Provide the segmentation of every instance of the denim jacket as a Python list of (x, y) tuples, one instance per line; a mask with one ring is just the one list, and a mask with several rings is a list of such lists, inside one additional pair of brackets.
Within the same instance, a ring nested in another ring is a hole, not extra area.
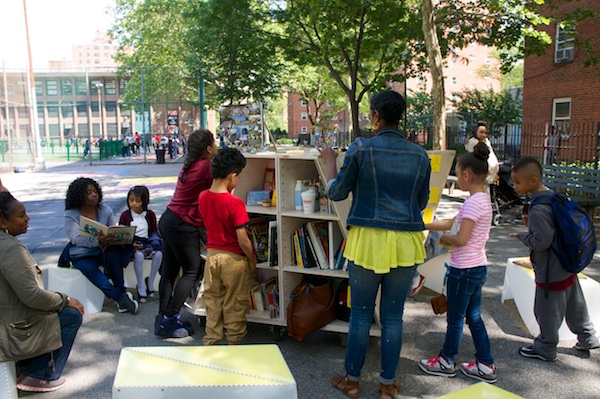
[(359, 138), (350, 145), (346, 153), (343, 165), (336, 178), (328, 183), (328, 197), (335, 201), (346, 199), (352, 192), (352, 203), (346, 225), (378, 228), (399, 231), (421, 231), (425, 229), (421, 213), (428, 203), (431, 166), (427, 151), (405, 139), (405, 133), (393, 128), (382, 128), (375, 137), (369, 139)]

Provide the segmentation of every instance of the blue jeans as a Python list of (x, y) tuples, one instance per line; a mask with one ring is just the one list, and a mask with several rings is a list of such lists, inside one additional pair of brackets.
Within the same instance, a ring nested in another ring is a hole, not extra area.
[[(123, 298), (126, 290), (124, 286), (123, 267), (119, 262), (109, 260), (105, 262), (104, 269), (104, 274), (99, 268), (102, 262), (100, 256), (96, 257), (85, 257), (73, 260), (73, 264), (76, 269), (80, 270), (85, 277), (93, 284), (97, 287), (108, 297), (117, 301)], [(110, 277), (112, 284), (109, 280)]]
[(454, 362), (457, 354), (462, 337), (465, 318), (470, 329), (476, 350), (475, 357), (477, 361), (490, 366), (494, 364), (487, 332), (481, 316), (481, 302), (482, 288), (487, 279), (487, 266), (481, 266), (473, 268), (461, 269), (450, 267), (447, 276), (447, 300), (448, 304), (447, 323), (447, 333), (441, 355), (450, 362)]
[(378, 288), (381, 284), (380, 318), (381, 324), (381, 373), (378, 380), (384, 384), (391, 384), (394, 380), (399, 362), (402, 343), (403, 312), (406, 299), (416, 267), (417, 266), (392, 268), (388, 274), (378, 274), (349, 262), (348, 266), (349, 276), (349, 284), (351, 288), (351, 313), (345, 363), (346, 372), (349, 379), (355, 381), (359, 379), (366, 355), (369, 342), (369, 331), (372, 324)]
[[(36, 379), (45, 380), (55, 380), (61, 377), (63, 371), (74, 342), (78, 330), (82, 323), (82, 315), (74, 308), (66, 307), (58, 313), (61, 331), (62, 347), (52, 352), (29, 359), (17, 362), (19, 367), (24, 367), (23, 374)], [(52, 366), (52, 360), (54, 360), (54, 364)]]

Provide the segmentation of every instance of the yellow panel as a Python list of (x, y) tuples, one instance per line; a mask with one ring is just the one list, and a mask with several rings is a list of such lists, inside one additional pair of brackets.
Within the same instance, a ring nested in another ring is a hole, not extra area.
[(439, 200), (440, 194), (439, 196), (440, 191), (439, 187), (431, 187), (430, 190), (429, 204), (437, 204)]
[(115, 379), (115, 386), (184, 386), (255, 385), (272, 385), (293, 383), (294, 380), (277, 345), (241, 345), (237, 346), (192, 347), (146, 347), (126, 348), (122, 350)]
[(458, 391), (438, 398), (439, 399), (524, 399), (524, 398), (484, 382), (479, 382), (479, 383)]
[(433, 209), (431, 208), (426, 208), (423, 212), (423, 219), (424, 223), (431, 223), (433, 220)]
[(431, 160), (431, 171), (432, 173), (436, 173), (440, 172), (440, 169), (442, 157), (441, 155), (432, 154), (428, 154)]

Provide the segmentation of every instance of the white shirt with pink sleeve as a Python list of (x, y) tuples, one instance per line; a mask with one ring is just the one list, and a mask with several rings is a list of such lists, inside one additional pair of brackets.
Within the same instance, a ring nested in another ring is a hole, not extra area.
[(466, 199), (456, 218), (456, 222), (459, 229), (462, 223), (463, 219), (468, 219), (476, 223), (465, 246), (452, 246), (450, 251), (451, 255), (450, 265), (455, 268), (464, 269), (487, 265), (486, 245), (491, 227), (493, 212), (489, 196), (484, 192), (478, 192)]

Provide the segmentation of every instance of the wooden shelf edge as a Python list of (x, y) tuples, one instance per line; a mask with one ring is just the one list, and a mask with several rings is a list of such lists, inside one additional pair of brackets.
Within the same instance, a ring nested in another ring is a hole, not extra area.
[(341, 270), (324, 269), (312, 268), (303, 268), (296, 266), (285, 266), (282, 271), (303, 274), (316, 275), (333, 277), (342, 278), (348, 278), (348, 272)]

